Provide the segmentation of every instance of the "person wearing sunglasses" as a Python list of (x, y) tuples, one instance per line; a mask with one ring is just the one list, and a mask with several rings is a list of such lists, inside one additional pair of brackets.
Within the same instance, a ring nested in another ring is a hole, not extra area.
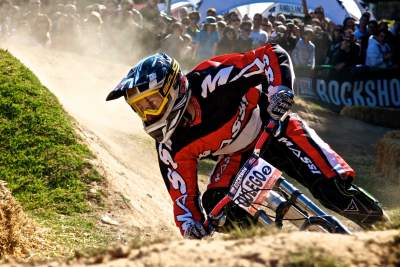
[[(106, 101), (123, 97), (136, 114), (142, 119), (145, 131), (155, 139), (160, 170), (168, 191), (172, 199), (175, 223), (184, 237), (200, 239), (207, 236), (210, 231), (203, 226), (205, 220), (204, 212), (208, 214), (211, 210), (227, 193), (233, 179), (254, 149), (255, 143), (265, 124), (271, 119), (280, 120), (291, 108), (294, 96), (293, 92), (294, 72), (288, 53), (278, 45), (268, 44), (252, 51), (221, 55), (205, 60), (185, 75), (177, 61), (164, 53), (158, 53), (145, 58), (136, 64), (122, 80), (107, 96)], [(266, 153), (266, 160), (303, 184), (327, 207), (364, 226), (368, 226), (382, 219), (383, 213), (377, 202), (351, 183), (354, 175), (354, 170), (297, 115), (292, 113), (282, 121), (280, 134), (272, 139)], [(199, 189), (197, 172), (199, 160), (206, 157), (218, 158), (206, 190), (202, 195)], [(244, 210), (237, 207), (228, 212), (224, 229), (235, 224), (245, 228), (251, 221)]]

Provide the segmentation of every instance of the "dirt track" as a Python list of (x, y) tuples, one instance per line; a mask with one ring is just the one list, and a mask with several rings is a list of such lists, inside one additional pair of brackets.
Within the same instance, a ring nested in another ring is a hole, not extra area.
[[(129, 201), (129, 209), (109, 211), (125, 228), (130, 226), (138, 230), (141, 234), (155, 237), (167, 237), (179, 240), (128, 252), (126, 257), (106, 263), (107, 266), (189, 266), (262, 266), (269, 265), (278, 267), (281, 262), (276, 260), (296, 251), (304, 254), (307, 248), (319, 248), (327, 253), (336, 255), (341, 261), (351, 263), (358, 266), (385, 266), (386, 255), (393, 254), (393, 238), (396, 232), (364, 233), (351, 237), (299, 233), (281, 234), (254, 240), (222, 241), (223, 240), (198, 242), (190, 241), (180, 241), (172, 219), (172, 209), (170, 200), (158, 170), (153, 142), (143, 133), (140, 121), (122, 100), (107, 103), (103, 100), (109, 91), (128, 70), (130, 66), (115, 64), (108, 61), (66, 52), (52, 52), (36, 47), (23, 48), (9, 45), (9, 50), (33, 71), (48, 88), (58, 97), (65, 108), (76, 120), (84, 138), (98, 158), (97, 163), (108, 179), (112, 190), (119, 192)], [(356, 153), (366, 154), (373, 157), (374, 143), (385, 133), (386, 129), (371, 126), (354, 120), (343, 118), (330, 114), (319, 117), (303, 113), (312, 126), (316, 128), (335, 148), (346, 156)], [(83, 264), (83, 260), (74, 264)]]

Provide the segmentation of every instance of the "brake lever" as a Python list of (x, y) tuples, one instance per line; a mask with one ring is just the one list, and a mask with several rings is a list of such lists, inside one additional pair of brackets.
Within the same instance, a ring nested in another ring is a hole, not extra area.
[(268, 143), (270, 140), (271, 135), (275, 137), (279, 136), (281, 132), (281, 126), (286, 118), (289, 114), (289, 110), (278, 120), (270, 119), (267, 124), (266, 126), (265, 124), (263, 131), (260, 136), (257, 142), (254, 151), (254, 155), (258, 156), (262, 155), (266, 148)]

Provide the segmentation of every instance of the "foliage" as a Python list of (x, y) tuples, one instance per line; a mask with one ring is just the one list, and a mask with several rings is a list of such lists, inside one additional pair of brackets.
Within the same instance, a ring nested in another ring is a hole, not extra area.
[(63, 109), (54, 95), (50, 93), (28, 69), (6, 51), (0, 49), (0, 179), (6, 181), (13, 195), (21, 204), (24, 210), (28, 212), (41, 226), (47, 228), (45, 235), (48, 249), (31, 253), (40, 258), (73, 255), (74, 250), (83, 248), (104, 246), (109, 242), (110, 234), (103, 231), (99, 231), (94, 214), (95, 210), (89, 205), (89, 184), (94, 181), (101, 182), (102, 178), (90, 162), (93, 156), (74, 131), (73, 122)]
[(62, 214), (87, 211), (88, 207), (85, 203), (85, 189), (87, 183), (100, 179), (99, 175), (88, 161), (91, 156), (87, 148), (80, 143), (72, 126), (71, 120), (63, 110), (54, 95), (41, 85), (39, 81), (32, 73), (13, 57), (5, 51), (0, 51), (0, 177), (7, 182), (13, 194), (26, 210), (31, 210), (40, 208), (49, 209)]

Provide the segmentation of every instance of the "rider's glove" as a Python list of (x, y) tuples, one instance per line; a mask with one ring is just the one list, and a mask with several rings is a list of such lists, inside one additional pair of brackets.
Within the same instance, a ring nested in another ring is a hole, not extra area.
[(292, 90), (285, 86), (279, 86), (277, 87), (271, 88), (268, 93), (269, 106), (268, 106), (267, 110), (272, 119), (276, 120), (280, 120), (283, 115), (288, 111), (290, 110), (294, 102), (293, 97), (294, 99), (294, 95), (292, 91)]
[(209, 235), (207, 230), (205, 228), (202, 223), (195, 221), (191, 221), (185, 230), (183, 236), (184, 234), (184, 238), (191, 239), (201, 239)]

